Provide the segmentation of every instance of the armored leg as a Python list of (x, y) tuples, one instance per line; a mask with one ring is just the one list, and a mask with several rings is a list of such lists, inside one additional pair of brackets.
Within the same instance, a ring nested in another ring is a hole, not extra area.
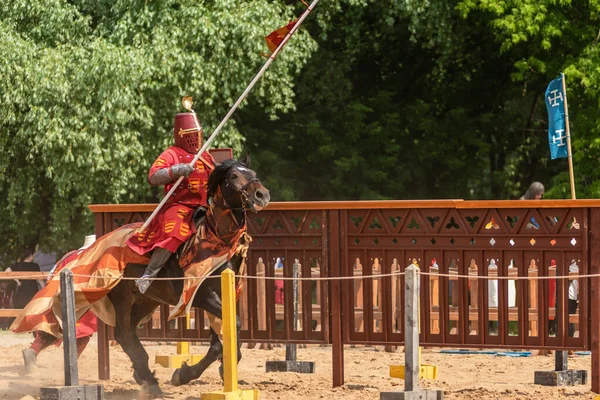
[(166, 263), (173, 253), (168, 250), (161, 248), (154, 249), (149, 263), (144, 272), (143, 276), (135, 282), (138, 289), (142, 295), (147, 290), (151, 283), (153, 278), (157, 275), (164, 264)]

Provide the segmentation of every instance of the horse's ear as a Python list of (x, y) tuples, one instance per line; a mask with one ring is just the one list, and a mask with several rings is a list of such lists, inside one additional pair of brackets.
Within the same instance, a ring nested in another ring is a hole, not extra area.
[(242, 156), (239, 160), (248, 166), (252, 165), (251, 164), (251, 156), (250, 152), (248, 148), (245, 148)]

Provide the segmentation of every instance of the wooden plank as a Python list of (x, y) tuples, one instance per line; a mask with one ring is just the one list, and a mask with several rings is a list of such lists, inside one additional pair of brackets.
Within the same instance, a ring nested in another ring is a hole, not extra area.
[[(332, 280), (330, 286), (330, 293), (329, 297), (330, 311), (329, 309), (331, 329), (330, 329), (332, 349), (332, 361), (333, 387), (341, 387), (344, 383), (344, 358), (342, 322), (342, 286), (340, 280)], [(330, 241), (329, 276), (334, 277), (341, 277), (340, 246), (340, 238), (345, 232), (340, 235), (340, 211), (334, 210), (329, 213), (329, 232), (331, 232)]]
[[(508, 312), (509, 321), (519, 321), (519, 308), (510, 308)], [(449, 313), (449, 321), (455, 321), (459, 320), (459, 314), (458, 307), (452, 307)], [(490, 307), (488, 320), (493, 321), (497, 321), (499, 316), (497, 307)], [(478, 321), (479, 319), (478, 308), (471, 308), (469, 311), (469, 321)], [(529, 308), (529, 321), (538, 321), (539, 319), (538, 309)], [(431, 311), (430, 315), (432, 320), (439, 320), (439, 307)], [(579, 314), (569, 314), (569, 323), (579, 323)], [(556, 317), (556, 308), (551, 308), (547, 315), (550, 317)]]
[[(257, 288), (258, 308), (257, 312), (258, 320), (258, 326), (259, 330), (266, 330), (266, 279), (257, 279)], [(264, 262), (261, 257), (256, 265), (257, 271), (257, 276), (262, 277), (266, 277), (266, 270)]]
[(583, 200), (556, 200), (544, 199), (542, 200), (523, 200), (515, 202), (514, 200), (476, 200), (456, 202), (456, 208), (463, 209), (490, 209), (494, 208), (513, 209), (518, 209), (530, 208), (534, 209), (539, 208), (577, 208), (600, 207), (600, 200), (595, 199)]
[(48, 277), (48, 273), (44, 273), (32, 271), (28, 272), (27, 271), (23, 272), (15, 272), (11, 271), (7, 272), (3, 271), (5, 272), (0, 272), (0, 280), (20, 279), (21, 280), (46, 280)]
[[(512, 200), (471, 200), (467, 201), (460, 199), (440, 199), (438, 200), (385, 200), (363, 201), (319, 201), (297, 202), (271, 202), (265, 209), (270, 211), (277, 210), (341, 210), (364, 209), (412, 209), (416, 208), (435, 209), (439, 208), (462, 209), (481, 209), (502, 208), (506, 209), (527, 208), (600, 208), (600, 199), (566, 200), (525, 200), (516, 202)], [(94, 204), (87, 207), (94, 213), (117, 212), (152, 212), (158, 204)]]
[(0, 317), (15, 317), (19, 315), (21, 313), (22, 309), (0, 309)]
[(94, 213), (104, 213), (127, 212), (146, 212), (150, 213), (154, 211), (158, 204), (152, 203), (144, 203), (140, 204), (98, 204), (88, 205), (88, 208)]

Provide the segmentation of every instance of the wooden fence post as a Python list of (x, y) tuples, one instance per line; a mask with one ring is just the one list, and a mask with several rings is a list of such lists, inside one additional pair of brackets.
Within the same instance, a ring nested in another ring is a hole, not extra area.
[[(590, 325), (590, 348), (592, 353), (591, 362), (591, 390), (595, 393), (600, 393), (600, 277), (591, 277), (589, 285), (590, 289), (589, 314), (591, 320)], [(591, 215), (590, 222), (588, 226), (589, 231), (590, 265), (589, 271), (591, 275), (600, 273), (600, 225), (600, 209), (596, 208), (591, 208)], [(585, 324), (585, 321), (580, 322)]]
[(76, 327), (77, 319), (75, 309), (75, 300), (72, 270), (64, 269), (60, 273), (60, 295), (64, 353), (64, 366), (65, 386), (43, 387), (40, 390), (40, 396), (41, 400), (102, 400), (104, 396), (104, 389), (102, 385), (90, 385), (80, 386), (78, 379), (77, 350), (76, 337)]
[(405, 269), (405, 315), (404, 322), (405, 344), (405, 372), (404, 376), (405, 384), (405, 388), (404, 392), (380, 392), (380, 400), (441, 400), (443, 397), (443, 391), (432, 389), (422, 390), (419, 385), (420, 366), (419, 337), (419, 310), (420, 282), (419, 269), (414, 263)]
[(406, 269), (405, 280), (405, 375), (405, 391), (419, 391), (419, 329), (418, 302), (420, 290), (420, 280), (417, 274), (418, 268), (413, 263)]
[(65, 386), (79, 386), (78, 377), (77, 352), (76, 335), (76, 325), (75, 304), (73, 282), (73, 275), (70, 269), (63, 269), (60, 274), (60, 294), (62, 318), (64, 357), (64, 366)]
[[(308, 373), (314, 373), (315, 363), (308, 361), (297, 361), (297, 343), (288, 343), (286, 346), (286, 361), (267, 361), (265, 365), (266, 369), (266, 372), (285, 372)], [(299, 329), (298, 328), (299, 286), (298, 279), (300, 275), (301, 264), (299, 263), (299, 259), (295, 259), (293, 266), (292, 274), (294, 279), (292, 286), (292, 301), (293, 305), (292, 318), (293, 330)], [(306, 327), (303, 329), (310, 329), (310, 327)]]

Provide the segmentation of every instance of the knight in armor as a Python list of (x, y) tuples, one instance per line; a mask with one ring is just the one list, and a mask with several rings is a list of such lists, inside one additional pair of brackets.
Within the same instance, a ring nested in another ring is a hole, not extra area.
[(192, 219), (195, 209), (200, 206), (206, 206), (208, 202), (207, 196), (209, 175), (216, 165), (213, 158), (208, 152), (204, 152), (193, 166), (190, 165), (202, 144), (202, 128), (195, 112), (176, 114), (174, 124), (174, 146), (170, 147), (161, 154), (152, 165), (149, 171), (148, 180), (151, 185), (164, 187), (165, 195), (182, 175), (184, 179), (146, 229), (131, 237), (127, 243), (130, 248), (141, 255), (152, 252), (151, 257), (142, 277), (135, 281), (140, 293), (145, 293), (152, 281), (174, 252), (195, 233), (196, 229)]

